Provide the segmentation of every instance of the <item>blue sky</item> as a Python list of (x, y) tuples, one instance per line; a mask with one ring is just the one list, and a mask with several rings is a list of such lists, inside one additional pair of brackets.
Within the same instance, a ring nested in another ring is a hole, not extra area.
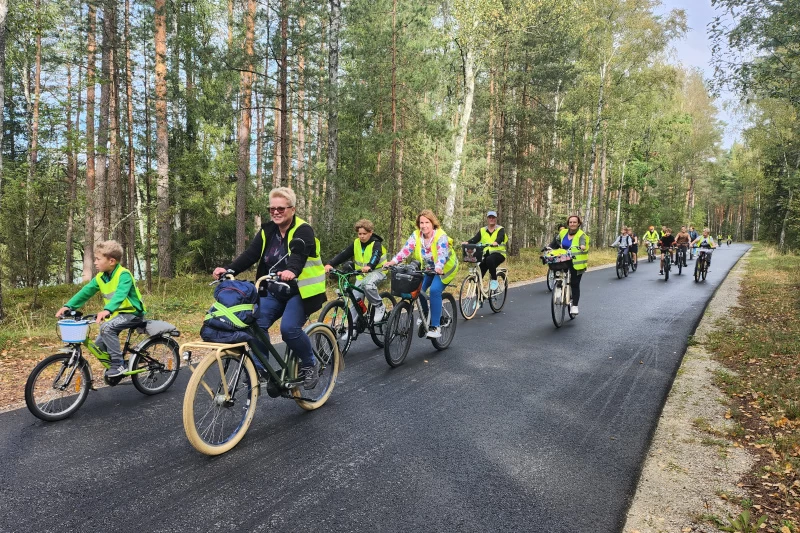
[[(680, 41), (673, 43), (674, 53), (674, 61), (685, 65), (699, 68), (706, 78), (710, 78), (714, 72), (711, 66), (711, 45), (707, 32), (707, 26), (713, 19), (716, 13), (709, 0), (662, 0), (662, 6), (657, 12), (666, 13), (673, 9), (683, 9), (686, 13), (689, 30), (684, 38)], [(741, 128), (740, 121), (733, 112), (725, 109), (725, 103), (734, 104), (736, 98), (730, 93), (723, 93), (715, 103), (719, 111), (718, 118), (727, 124), (723, 139), (723, 146), (728, 148), (738, 139)]]

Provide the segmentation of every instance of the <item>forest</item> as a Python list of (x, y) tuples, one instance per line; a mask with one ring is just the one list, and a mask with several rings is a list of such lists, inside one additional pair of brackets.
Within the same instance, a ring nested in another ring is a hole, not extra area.
[[(149, 288), (153, 278), (209, 272), (243, 250), (267, 215), (267, 192), (275, 186), (291, 186), (298, 195), (297, 214), (313, 225), (328, 258), (354, 239), (353, 222), (368, 217), (394, 252), (412, 230), (417, 211), (432, 208), (455, 239), (471, 237), (492, 208), (511, 236), (511, 254), (543, 244), (568, 214), (579, 213), (594, 244), (608, 244), (623, 224), (635, 226), (692, 224), (742, 240), (770, 240), (786, 251), (800, 247), (796, 193), (800, 180), (799, 1), (712, 0), (718, 16), (707, 29), (714, 45), (714, 79), (674, 61), (673, 47), (688, 31), (685, 12), (667, 9), (655, 0), (271, 0), (0, 0), (0, 319), (3, 290), (85, 281), (92, 276), (93, 243), (113, 237), (124, 245), (124, 262)], [(734, 90), (747, 125), (739, 141), (724, 149), (716, 95), (722, 89)]]

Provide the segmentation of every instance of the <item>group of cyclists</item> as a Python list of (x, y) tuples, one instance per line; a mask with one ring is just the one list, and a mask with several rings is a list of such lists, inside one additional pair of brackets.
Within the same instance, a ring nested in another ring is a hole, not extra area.
[[(706, 264), (710, 267), (711, 255), (708, 251), (717, 248), (718, 244), (710, 234), (710, 228), (704, 228), (701, 234), (697, 232), (693, 226), (681, 226), (680, 231), (674, 236), (672, 229), (663, 225), (659, 233), (652, 224), (643, 235), (644, 243), (648, 250), (660, 250), (660, 275), (664, 275), (664, 265), (665, 257), (669, 254), (674, 263), (676, 250), (682, 252), (679, 256), (684, 267), (688, 266), (686, 261), (687, 253), (697, 247), (700, 253), (706, 254)], [(638, 262), (638, 248), (639, 240), (632, 228), (623, 226), (620, 234), (611, 246), (618, 247), (626, 254), (626, 258), (633, 263)]]

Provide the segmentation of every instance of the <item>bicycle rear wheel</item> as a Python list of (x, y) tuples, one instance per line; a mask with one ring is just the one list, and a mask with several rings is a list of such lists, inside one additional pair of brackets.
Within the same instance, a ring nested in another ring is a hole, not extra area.
[(615, 267), (616, 269), (616, 274), (619, 280), (620, 279), (624, 276), (624, 268), (622, 259), (618, 256)]
[(695, 282), (699, 282), (701, 277), (702, 265), (704, 261), (701, 257), (698, 257), (697, 261), (695, 263), (694, 274), (694, 278)]
[(259, 385), (256, 371), (251, 360), (242, 353), (227, 352), (218, 359), (212, 355), (205, 357), (196, 367), (186, 389), (183, 404), (183, 420), (185, 433), (192, 446), (198, 451), (207, 455), (217, 455), (227, 452), (239, 443), (246, 433), (254, 417), (258, 397)]
[(335, 335), (342, 356), (346, 355), (354, 337), (355, 329), (352, 316), (344, 301), (340, 298), (326, 304), (319, 316), (319, 321), (331, 327)]
[(68, 364), (73, 354), (69, 353), (59, 353), (48, 357), (36, 365), (27, 380), (25, 388), (25, 399), (27, 407), (33, 415), (42, 420), (53, 421), (64, 419), (78, 410), (87, 397), (91, 383), (91, 377), (85, 360), (77, 354), (72, 365)]
[(177, 378), (180, 367), (179, 349), (177, 343), (162, 337), (155, 337), (148, 340), (134, 357), (131, 366), (133, 371), (146, 369), (146, 371), (131, 376), (133, 384), (138, 391), (147, 395), (151, 395), (163, 392), (171, 386)]
[[(342, 365), (341, 355), (333, 332), (327, 325), (317, 323), (307, 328), (306, 333), (309, 337), (315, 357), (320, 364), (319, 373), (319, 380), (313, 389), (305, 389), (301, 386), (293, 389), (292, 393), (298, 406), (306, 410), (313, 410), (322, 406), (330, 396), (335, 385), (337, 377)], [(294, 375), (298, 376), (299, 366), (299, 361), (295, 358)]]
[(490, 307), (495, 313), (500, 312), (504, 305), (507, 297), (508, 281), (506, 275), (506, 273), (501, 271), (497, 273), (498, 288), (494, 291), (490, 293), (489, 302)]
[(440, 328), (441, 337), (431, 339), (433, 346), (438, 350), (443, 350), (447, 348), (454, 338), (457, 326), (456, 304), (454, 296), (449, 293), (442, 293), (442, 312), (440, 324)]
[(548, 293), (552, 291), (555, 284), (555, 271), (548, 268), (548, 270), (546, 280), (547, 287)]
[(402, 364), (408, 352), (413, 336), (414, 331), (413, 322), (413, 311), (410, 303), (406, 300), (401, 300), (394, 308), (390, 316), (388, 323), (388, 330), (384, 348), (384, 353), (386, 361), (391, 367), (396, 367)]
[(381, 321), (377, 322), (374, 321), (374, 307), (371, 308), (369, 316), (370, 324), (370, 335), (374, 343), (380, 348), (384, 348), (385, 336), (385, 331), (387, 328), (389, 316), (396, 303), (395, 297), (389, 292), (380, 293), (385, 309), (385, 314)]
[(556, 328), (560, 328), (563, 323), (565, 317), (567, 304), (563, 303), (564, 283), (564, 278), (556, 280), (551, 300), (551, 313), (554, 324)]
[(459, 295), (459, 305), (460, 311), (465, 320), (469, 320), (473, 318), (477, 312), (479, 296), (478, 297), (479, 290), (478, 279), (474, 276), (469, 274), (462, 282)]

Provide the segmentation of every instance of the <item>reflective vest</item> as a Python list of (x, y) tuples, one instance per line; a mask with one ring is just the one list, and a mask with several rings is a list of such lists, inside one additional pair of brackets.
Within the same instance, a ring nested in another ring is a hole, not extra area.
[[(357, 238), (354, 242), (354, 262), (356, 270), (359, 271), (364, 267), (368, 265), (373, 253), (373, 249), (375, 241), (370, 242), (363, 251), (362, 248), (361, 241)], [(381, 268), (388, 259), (386, 247), (381, 244), (381, 256), (378, 263), (373, 270)], [(364, 275), (363, 273), (356, 276), (358, 280), (363, 279)]]
[(710, 247), (713, 247), (715, 240), (709, 235), (708, 237), (702, 236), (701, 235), (700, 240), (697, 244), (698, 247), (702, 247), (702, 246), (706, 245)]
[(659, 239), (658, 232), (654, 230), (654, 231), (651, 232), (649, 231), (644, 234), (644, 240), (652, 242), (657, 242)]
[[(325, 269), (320, 256), (320, 241), (315, 236), (315, 251), (313, 256), (309, 255), (305, 264), (300, 274), (297, 278), (297, 282), (301, 298), (305, 299), (325, 292)], [(289, 231), (287, 237), (287, 243), (290, 243), (297, 228), (307, 223), (295, 215), (295, 224)], [(266, 245), (266, 236), (263, 228), (261, 232), (262, 242), (262, 258)], [(291, 255), (290, 248), (287, 255)]]
[[(111, 278), (107, 283), (103, 278), (103, 272), (98, 273), (95, 278), (97, 284), (104, 300), (104, 305), (108, 305), (116, 293), (119, 283), (120, 276), (124, 273), (131, 274), (129, 270), (119, 265), (112, 274)], [(122, 313), (137, 314), (144, 314), (146, 311), (142, 298), (134, 280), (133, 283), (133, 289), (137, 298), (141, 304), (142, 309), (137, 309), (127, 296), (118, 309), (111, 313), (109, 319), (113, 318)]]
[[(453, 254), (452, 244), (448, 238), (449, 253), (443, 268), (443, 272), (440, 276), (443, 283), (448, 284), (455, 278), (458, 270), (458, 261), (454, 252)], [(438, 250), (436, 244), (445, 233), (440, 227), (435, 231), (431, 246), (431, 250), (433, 262), (437, 264), (438, 258)], [(415, 257), (421, 264), (425, 264), (422, 256), (423, 242), (423, 237), (418, 229), (415, 233), (416, 242), (415, 251)]]
[[(576, 270), (582, 270), (587, 268), (589, 244), (589, 237), (579, 228), (572, 239), (573, 247), (578, 248), (577, 250), (573, 250), (573, 268)], [(580, 237), (585, 237), (585, 245), (586, 249), (584, 252), (579, 250)], [(559, 232), (559, 242), (561, 243), (568, 232), (568, 229), (564, 229)]]
[[(503, 227), (498, 225), (493, 233), (489, 234), (487, 227), (482, 227), (480, 231), (481, 239), (480, 244), (489, 244), (496, 242), (496, 238), (499, 232)], [(508, 239), (507, 233), (504, 236), (503, 242), (498, 242), (498, 246), (489, 246), (484, 249), (484, 255), (495, 252), (500, 252), (505, 258), (507, 253), (506, 246)]]

